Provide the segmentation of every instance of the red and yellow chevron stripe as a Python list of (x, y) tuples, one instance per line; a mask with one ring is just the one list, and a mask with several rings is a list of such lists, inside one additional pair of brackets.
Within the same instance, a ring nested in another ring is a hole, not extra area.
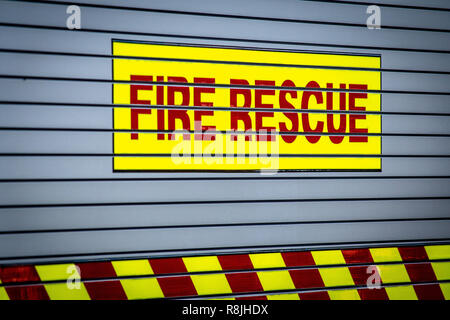
[[(85, 262), (55, 264), (0, 266), (0, 299), (67, 300), (90, 299), (94, 300), (117, 299), (190, 298), (217, 299), (254, 299), (337, 300), (450, 300), (450, 245), (349, 249), (340, 250), (290, 251), (267, 253), (231, 254), (212, 256), (200, 256)], [(371, 276), (368, 267), (373, 268), (380, 274), (381, 284), (378, 289), (367, 288), (367, 279)], [(67, 281), (73, 277), (81, 279), (78, 288), (71, 288)]]

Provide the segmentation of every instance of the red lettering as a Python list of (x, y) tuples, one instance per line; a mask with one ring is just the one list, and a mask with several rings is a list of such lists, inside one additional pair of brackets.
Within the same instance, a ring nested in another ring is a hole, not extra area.
[[(367, 115), (361, 115), (349, 114), (349, 133), (365, 133), (369, 132), (367, 128), (356, 128), (356, 120), (365, 120)], [(367, 99), (367, 94), (365, 91), (364, 93), (350, 92), (349, 95), (349, 111), (364, 111), (367, 109), (363, 106), (355, 106), (355, 99)], [(352, 142), (368, 142), (368, 136), (350, 136), (349, 141)], [(368, 86), (366, 85), (350, 84), (349, 87), (350, 90), (367, 90)]]
[[(158, 108), (156, 125), (158, 131), (157, 140), (166, 140), (165, 130), (175, 131), (177, 125), (188, 131), (195, 129), (194, 139), (199, 140), (215, 140), (215, 134), (204, 132), (217, 129), (215, 125), (204, 125), (205, 117), (214, 117), (214, 110), (206, 110), (200, 107), (214, 107), (214, 99), (207, 98), (206, 94), (215, 94), (215, 87), (194, 86), (192, 92), (187, 85), (188, 81), (185, 77), (168, 76), (166, 81), (173, 82), (172, 86), (156, 84), (156, 104), (159, 108), (166, 105), (174, 107), (167, 110)], [(301, 115), (302, 129), (308, 142), (312, 144), (316, 143), (321, 139), (320, 133), (326, 132), (334, 135), (328, 136), (333, 144), (341, 144), (344, 140), (344, 132), (359, 135), (349, 137), (349, 142), (368, 142), (368, 128), (358, 127), (357, 120), (366, 120), (366, 115), (356, 111), (366, 111), (366, 106), (357, 105), (357, 99), (367, 99), (367, 92), (354, 92), (358, 91), (367, 91), (367, 84), (349, 84), (348, 105), (347, 110), (347, 92), (339, 92), (339, 111), (349, 110), (357, 114), (351, 114), (341, 113), (337, 114), (331, 113), (326, 113), (326, 121), (316, 121), (314, 126), (309, 117), (309, 103), (312, 95), (317, 105), (324, 105), (324, 96), (321, 91), (314, 91), (315, 88), (321, 90), (317, 81), (309, 81), (305, 87), (312, 91), (304, 91), (301, 100), (301, 109), (306, 111)], [(255, 128), (257, 141), (274, 141), (276, 126), (264, 126), (264, 121), (274, 117), (274, 102), (267, 97), (275, 97), (275, 89), (266, 87), (274, 87), (276, 82), (272, 80), (255, 80), (255, 85), (260, 87), (254, 90), (254, 107), (265, 111), (252, 110), (255, 114)], [(248, 80), (242, 79), (230, 79), (230, 86), (241, 86), (241, 88), (230, 88), (230, 106), (236, 108), (243, 108), (249, 111), (230, 111), (230, 130), (238, 131), (239, 126), (244, 128), (245, 140), (250, 142), (252, 134), (245, 134), (246, 131), (252, 130), (252, 119), (249, 113), (253, 104), (252, 89), (244, 87), (250, 85)], [(290, 109), (282, 113), (286, 119), (279, 121), (279, 131), (286, 133), (280, 137), (286, 143), (293, 143), (297, 137), (296, 133), (300, 131), (299, 126), (300, 119), (298, 113), (288, 111), (297, 109), (294, 102), (298, 95), (297, 91), (289, 88), (296, 88), (295, 83), (291, 80), (285, 80), (281, 86), (287, 89), (279, 91), (278, 101), (280, 109)], [(152, 83), (155, 76), (157, 83), (164, 82), (165, 76), (130, 75), (130, 105), (152, 105), (153, 99), (139, 99), (140, 91), (153, 91)], [(130, 113), (131, 131), (139, 131), (139, 116), (143, 114), (151, 115), (152, 109), (144, 107), (139, 109), (131, 107)], [(333, 112), (335, 93), (331, 91), (326, 91), (326, 110)], [(193, 112), (194, 124), (192, 129), (191, 120), (187, 110), (177, 110), (176, 105), (181, 106), (193, 105), (197, 108)], [(193, 83), (215, 85), (215, 78), (193, 78)], [(131, 139), (135, 140), (139, 138), (138, 132), (131, 132)], [(326, 89), (334, 90), (333, 83), (326, 83)], [(338, 86), (342, 90), (347, 89), (347, 84), (342, 83)], [(167, 139), (174, 140), (176, 135), (170, 132)], [(237, 140), (237, 134), (229, 135), (233, 141)], [(191, 134), (185, 134), (183, 138), (189, 141)], [(134, 84), (134, 80), (145, 83)], [(337, 126), (336, 115), (340, 119)]]
[[(327, 124), (328, 132), (333, 133), (344, 133), (346, 128), (346, 115), (344, 114), (340, 115), (339, 123), (339, 127), (336, 129), (334, 126), (334, 114), (329, 113), (327, 116)], [(340, 103), (339, 110), (345, 111), (346, 107), (346, 92), (339, 92)], [(330, 91), (326, 93), (327, 97), (327, 101), (326, 106), (327, 110), (333, 110), (333, 92)], [(345, 136), (330, 136), (331, 143), (337, 144), (341, 143)], [(332, 89), (334, 85), (331, 83), (327, 83), (327, 88)], [(340, 89), (346, 89), (346, 84), (340, 84)]]
[[(308, 109), (308, 104), (310, 96), (315, 96), (316, 100), (318, 104), (323, 104), (323, 96), (321, 92), (317, 91), (305, 91), (302, 96), (301, 109)], [(324, 124), (322, 121), (318, 121), (317, 124), (316, 129), (312, 130), (309, 121), (309, 117), (308, 113), (302, 113), (302, 123), (304, 132), (323, 132)], [(321, 136), (305, 136), (308, 141), (313, 144), (318, 142)], [(320, 88), (320, 86), (316, 81), (311, 81), (305, 86), (308, 88)]]
[[(244, 98), (244, 104), (240, 107), (246, 108), (250, 108), (252, 98), (250, 89), (234, 88), (230, 88), (230, 107), (238, 107), (237, 103), (237, 99), (238, 95), (242, 95)], [(231, 123), (231, 130), (237, 131), (238, 127), (238, 121), (242, 121), (245, 127), (244, 131), (251, 130), (252, 126), (251, 119), (248, 112), (240, 111), (230, 111)], [(248, 81), (243, 79), (230, 79), (230, 85), (249, 85)], [(237, 141), (237, 136), (232, 134), (231, 137), (232, 141)], [(251, 136), (249, 135), (245, 137), (245, 141), (251, 141)]]
[[(153, 90), (152, 85), (136, 85), (130, 84), (130, 104), (141, 104), (148, 105), (152, 104), (150, 100), (138, 100), (138, 91), (142, 90), (149, 91)], [(151, 114), (151, 109), (135, 109), (131, 108), (131, 130), (139, 130), (139, 114)], [(151, 76), (135, 75), (131, 75), (130, 78), (131, 81), (145, 81), (152, 82), (154, 77)], [(138, 139), (138, 133), (131, 133), (131, 139), (134, 140)]]
[[(152, 91), (154, 86), (150, 85), (135, 85), (131, 84), (130, 87), (130, 103), (133, 104), (145, 104), (150, 105), (152, 101), (148, 100), (139, 100), (138, 97), (138, 91), (143, 90), (148, 91)], [(154, 81), (152, 76), (132, 75), (130, 77), (131, 81), (138, 81), (142, 82), (146, 81), (150, 82)]]
[[(164, 109), (160, 109), (158, 110), (157, 111), (157, 128), (162, 131), (165, 130), (165, 111)], [(160, 106), (164, 105), (164, 86), (157, 86), (156, 90), (157, 92), (157, 104)], [(160, 140), (165, 140), (165, 134), (159, 133), (157, 135), (157, 139)], [(157, 76), (157, 80), (158, 82), (162, 82), (164, 81), (164, 77), (162, 76)]]
[[(190, 129), (190, 119), (187, 110), (168, 110), (168, 130), (175, 130), (175, 123), (176, 119), (181, 120), (183, 129), (189, 131)], [(168, 105), (175, 105), (175, 93), (181, 93), (182, 97), (182, 101), (181, 105), (185, 106), (189, 106), (190, 96), (189, 87), (177, 86), (168, 86), (167, 91), (167, 100)], [(168, 82), (187, 83), (186, 78), (182, 77), (168, 77)], [(170, 133), (169, 138), (171, 140), (175, 140), (175, 135)], [(183, 139), (188, 140), (190, 139), (190, 135), (186, 134), (183, 137)]]
[[(214, 130), (217, 128), (214, 126), (202, 126), (202, 116), (213, 116), (215, 111), (202, 111), (194, 110), (194, 126), (196, 131)], [(194, 105), (198, 107), (201, 106), (213, 106), (213, 102), (206, 102), (202, 101), (202, 93), (214, 93), (216, 88), (200, 87), (194, 87)], [(194, 83), (199, 83), (214, 84), (216, 79), (212, 78), (194, 78)], [(203, 134), (194, 134), (196, 140), (202, 140), (206, 138), (208, 140), (215, 140), (215, 135), (213, 134), (207, 136)]]
[[(138, 116), (140, 115), (138, 114), (151, 114), (151, 110), (149, 109), (131, 109), (131, 129), (134, 130), (138, 130), (139, 128), (139, 123), (138, 125), (139, 120)], [(138, 139), (138, 133), (131, 133), (131, 139), (134, 140)]]
[[(264, 89), (255, 89), (255, 108), (273, 108), (273, 104), (266, 104), (262, 103), (262, 96), (275, 96), (275, 89), (268, 90)], [(269, 131), (268, 133), (275, 131), (275, 127), (267, 127), (263, 126), (263, 118), (275, 116), (273, 112), (262, 112), (258, 111), (260, 112), (255, 112), (255, 126), (257, 133), (261, 130)], [(275, 86), (275, 81), (256, 80), (255, 83), (256, 86)], [(272, 134), (262, 135), (258, 134), (256, 137), (257, 141), (272, 141), (274, 137)]]
[[(282, 114), (287, 117), (291, 122), (291, 128), (292, 129), (288, 130), (285, 122), (280, 122), (280, 131), (285, 132), (298, 132), (299, 127), (299, 123), (298, 114), (293, 112), (287, 112)], [(287, 101), (286, 96), (288, 94), (293, 98), (297, 98), (297, 90), (280, 90), (279, 100), (279, 104), (281, 109), (296, 109), (293, 105)], [(282, 135), (281, 137), (286, 143), (290, 143), (294, 142), (297, 137), (296, 135)], [(282, 83), (282, 87), (295, 87), (294, 82), (290, 80), (286, 80)]]

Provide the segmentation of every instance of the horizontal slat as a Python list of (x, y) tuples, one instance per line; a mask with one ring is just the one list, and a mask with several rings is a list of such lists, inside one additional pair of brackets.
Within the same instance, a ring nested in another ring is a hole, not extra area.
[(189, 204), (107, 206), (44, 208), (14, 208), (0, 209), (0, 232), (86, 229), (107, 228), (133, 228), (194, 225), (242, 224), (258, 223), (321, 222), (325, 223), (349, 220), (417, 219), (450, 218), (450, 199), (435, 199), (433, 200), (406, 200), (354, 201), (348, 202), (342, 201), (318, 202), (252, 203), (231, 204), (227, 203), (203, 204)]
[(5, 206), (27, 205), (68, 204), (140, 203), (210, 201), (231, 201), (305, 199), (333, 199), (417, 197), (446, 197), (450, 195), (450, 179), (410, 179), (406, 180), (386, 179), (328, 180), (324, 179), (303, 181), (287, 180), (283, 181), (275, 180), (265, 180), (261, 181), (249, 180), (232, 181), (228, 180), (200, 181), (129, 181), (67, 182), (61, 182), (57, 183), (49, 182), (34, 183), (30, 182), (0, 184), (0, 205)]
[[(75, 107), (28, 105), (6, 104), (0, 104), (0, 127), (24, 127), (73, 128), (112, 128), (112, 108), (102, 107)], [(450, 115), (450, 106), (448, 109)]]
[(396, 176), (400, 177), (417, 176), (450, 176), (450, 158), (382, 158), (382, 172), (323, 172), (281, 173), (271, 176), (264, 176), (257, 173), (130, 173), (112, 172), (111, 157), (50, 157), (46, 156), (38, 157), (27, 157), (11, 156), (9, 157), (0, 157), (0, 179), (97, 179), (116, 179), (137, 178), (148, 179), (163, 178), (167, 179), (188, 178), (219, 179), (245, 178), (259, 179), (276, 178), (296, 178), (300, 179), (304, 177), (383, 177)]
[[(25, 81), (27, 80), (31, 81), (68, 82), (76, 84), (81, 83), (89, 83), (110, 84), (108, 85), (117, 84), (125, 85), (136, 84), (152, 85), (151, 84), (167, 86), (181, 86), (190, 88), (193, 87), (216, 87), (216, 89), (242, 88), (257, 89), (265, 89), (280, 90), (281, 86), (241, 85), (243, 86), (219, 83), (213, 85), (190, 83), (151, 82), (141, 81), (121, 80), (99, 79), (72, 78), (56, 77), (23, 76), (17, 75), (9, 75), (1, 74), (0, 79)], [(370, 94), (392, 94), (409, 95), (446, 96), (450, 95), (450, 92), (444, 91), (425, 91), (403, 90), (376, 89), (358, 90), (331, 88), (323, 88), (313, 89), (303, 86), (296, 86), (294, 87), (289, 87), (289, 90), (300, 91), (341, 92), (362, 92)]]
[[(423, 8), (438, 9), (450, 9), (450, 4), (445, 0), (429, 0), (425, 2), (421, 0), (410, 0), (406, 3), (405, 1), (401, 0), (373, 0), (369, 3), (384, 5), (392, 5), (402, 7), (402, 8), (410, 6), (414, 7), (415, 6)], [(353, 3), (360, 3), (364, 5), (368, 4), (366, 0), (336, 0), (344, 3), (352, 2)], [(321, 0), (306, 0), (309, 1), (323, 1)], [(326, 3), (329, 0), (325, 0)]]
[[(60, 52), (102, 54), (111, 55), (111, 39), (117, 38), (140, 41), (156, 41), (175, 42), (226, 46), (259, 47), (276, 49), (297, 50), (304, 50), (353, 53), (368, 54), (382, 54), (382, 68), (401, 69), (445, 71), (450, 71), (450, 67), (448, 63), (449, 58), (447, 54), (415, 52), (409, 51), (397, 51), (376, 49), (364, 49), (354, 48), (299, 45), (278, 42), (272, 43), (264, 41), (263, 43), (243, 41), (208, 39), (178, 37), (122, 35), (103, 33), (83, 32), (64, 30), (53, 30), (7, 27), (0, 27), (0, 35), (2, 39), (2, 48), (12, 49), (33, 50)], [(47, 40), (52, 38), (52, 42)]]
[(412, 116), (382, 115), (382, 126), (383, 124), (382, 132), (391, 133), (401, 133), (408, 134), (406, 133), (440, 134), (445, 134), (450, 133), (450, 117), (428, 116)]
[[(365, 6), (354, 4), (338, 4), (331, 1), (327, 3), (308, 1), (285, 0), (281, 5), (275, 1), (263, 1), (253, 0), (244, 2), (237, 0), (231, 0), (226, 3), (216, 0), (198, 0), (186, 2), (181, 0), (175, 1), (148, 1), (144, 2), (137, 0), (128, 0), (125, 7), (121, 0), (97, 0), (93, 1), (68, 1), (80, 5), (90, 5), (111, 6), (117, 8), (152, 10), (168, 10), (206, 14), (235, 15), (250, 18), (254, 17), (274, 19), (292, 19), (293, 21), (304, 20), (328, 23), (335, 23), (366, 24), (367, 15)], [(450, 27), (448, 20), (449, 13), (429, 11), (422, 12), (415, 10), (399, 8), (383, 7), (382, 13), (383, 25), (388, 26), (436, 28), (446, 28)], [(421, 2), (421, 5), (427, 5), (429, 1), (425, 3)], [(59, 0), (51, 0), (58, 4)], [(407, 14), (401, 15), (405, 10)]]
[[(68, 130), (73, 129), (112, 130), (112, 108), (102, 107), (71, 107), (36, 105), (34, 106), (7, 104), (0, 105), (0, 128), (47, 129), (63, 129)], [(450, 134), (450, 116), (431, 116), (417, 115), (386, 114), (382, 116), (383, 129), (383, 133), (400, 134)], [(230, 108), (223, 110), (218, 107), (214, 109), (216, 114), (220, 114), (229, 112)], [(446, 107), (446, 111), (450, 114), (450, 107)], [(386, 110), (385, 105), (382, 110)], [(421, 109), (425, 112), (428, 110)]]
[[(36, 81), (27, 81), (9, 80), (1, 79), (0, 83), (11, 89), (15, 87), (22, 89), (19, 97), (12, 95), (9, 96), (5, 94), (2, 98), (12, 98), (16, 101), (0, 100), (0, 112), (6, 117), (10, 118), (14, 115), (14, 111), (20, 112), (22, 118), (14, 120), (10, 119), (12, 123), (20, 124), (14, 126), (21, 126), (19, 120), (23, 120), (25, 124), (33, 115), (42, 113), (47, 115), (54, 114), (51, 118), (55, 118), (59, 121), (64, 121), (58, 117), (59, 114), (63, 115), (67, 111), (73, 115), (78, 114), (71, 123), (76, 122), (80, 117), (88, 122), (85, 118), (94, 113), (94, 120), (98, 117), (98, 113), (105, 115), (110, 113), (109, 108), (113, 108), (130, 107), (126, 105), (114, 105), (105, 99), (104, 103), (82, 102), (76, 100), (72, 103), (69, 101), (51, 101), (47, 102), (31, 101), (34, 93), (28, 91), (31, 89), (35, 90), (36, 86), (31, 84)], [(448, 105), (450, 102), (450, 96), (442, 95), (393, 94), (385, 93), (382, 96), (383, 104), (381, 113), (394, 113), (445, 114), (450, 114), (450, 109)], [(41, 84), (40, 88), (51, 96), (54, 95), (50, 90), (50, 82), (37, 81)], [(81, 85), (78, 90), (82, 95), (83, 84), (77, 84), (77, 87)], [(20, 98), (30, 99), (28, 101), (21, 101)], [(36, 120), (40, 121), (43, 116), (38, 116)], [(54, 83), (54, 86), (58, 87), (62, 84)], [(95, 110), (97, 108), (103, 108), (103, 111)], [(62, 96), (53, 98), (56, 99), (64, 97)], [(47, 120), (52, 122), (52, 119)]]
[(25, 132), (17, 131), (13, 133), (8, 131), (4, 131), (0, 133), (0, 149), (2, 153), (19, 152), (40, 152), (45, 153), (49, 152), (72, 153), (85, 152), (94, 154), (99, 153), (112, 153), (112, 133), (94, 133), (94, 134), (83, 132), (67, 132), (63, 133), (53, 132)]
[(112, 63), (111, 59), (105, 58), (76, 57), (52, 55), (19, 53), (19, 54), (0, 52), (0, 74), (15, 74), (23, 76), (27, 75), (65, 77), (84, 78), (111, 78), (112, 72)]
[[(0, 75), (13, 75), (27, 77), (53, 77), (74, 78), (111, 80), (112, 68), (112, 64), (110, 59), (104, 59), (84, 57), (52, 56), (48, 55), (26, 54), (0, 53)], [(450, 75), (434, 74), (425, 74), (394, 72), (382, 72), (382, 84), (383, 90), (415, 91), (420, 92), (450, 92), (448, 84), (450, 81)], [(307, 85), (306, 84), (297, 84), (299, 87)], [(302, 69), (297, 69), (300, 74)], [(177, 76), (171, 74), (167, 76)], [(281, 82), (276, 84), (280, 86)], [(257, 68), (265, 68), (261, 66)]]
[[(107, 31), (116, 30), (126, 32), (144, 33), (210, 37), (239, 38), (258, 40), (297, 42), (345, 46), (356, 46), (396, 48), (419, 50), (433, 50), (446, 51), (450, 50), (450, 45), (447, 34), (440, 32), (434, 32), (382, 29), (375, 32), (364, 27), (333, 26), (307, 23), (301, 23), (293, 24), (285, 22), (277, 22), (213, 17), (185, 15), (180, 14), (144, 12), (128, 12), (109, 9), (91, 8), (86, 8), (83, 12), (83, 30), (102, 30)], [(49, 26), (65, 28), (64, 20), (66, 5), (57, 5), (11, 2), (1, 2), (0, 20), (5, 23), (23, 24), (43, 26)], [(178, 23), (173, 23), (174, 19)]]
[[(214, 227), (204, 228), (167, 229), (145, 230), (51, 233), (0, 235), (0, 257), (15, 257), (88, 253), (115, 253), (127, 251), (153, 251), (233, 247), (270, 246), (296, 244), (317, 244), (353, 241), (408, 240), (438, 239), (449, 236), (450, 221), (431, 222), (385, 222), (333, 224), (318, 224), (279, 226)], [(229, 237), (231, 233), (240, 236), (236, 237)]]
[(0, 258), (1, 265), (12, 264), (18, 264), (29, 263), (33, 264), (40, 263), (64, 263), (76, 261), (86, 261), (86, 259), (92, 261), (98, 259), (102, 260), (121, 259), (133, 259), (131, 258), (141, 259), (146, 256), (150, 255), (155, 258), (185, 256), (211, 255), (224, 254), (237, 254), (242, 253), (244, 254), (253, 253), (276, 252), (287, 248), (289, 250), (335, 250), (373, 247), (411, 246), (436, 245), (448, 244), (449, 238), (443, 238), (441, 239), (413, 240), (397, 240), (383, 241), (357, 242), (345, 242), (326, 244), (328, 243), (316, 244), (302, 244), (279, 246), (269, 246), (238, 248), (230, 248), (224, 247), (220, 248), (183, 250), (157, 251), (130, 251), (119, 253), (95, 253), (68, 255), (53, 255), (28, 257)]
[[(21, 154), (66, 154), (71, 155), (84, 154), (112, 156), (112, 134), (107, 132), (82, 132), (50, 131), (0, 131), (0, 154), (12, 154), (16, 153)], [(449, 155), (449, 150), (442, 147), (450, 143), (450, 137), (427, 137), (405, 136), (384, 136), (382, 139), (382, 156), (433, 155)], [(153, 135), (156, 133), (140, 133)], [(300, 150), (297, 154), (303, 154)]]
[[(0, 48), (0, 52), (3, 54), (12, 54), (43, 56), (66, 57), (75, 58), (104, 59), (132, 59), (157, 61), (162, 60), (166, 61), (166, 57), (143, 57), (120, 55), (104, 54), (100, 54), (85, 52), (81, 52), (77, 53), (61, 51), (35, 50), (17, 49)], [(299, 68), (309, 68), (343, 69), (382, 72), (424, 74), (442, 74), (446, 75), (450, 73), (449, 71), (420, 69), (416, 68), (402, 69), (401, 68), (367, 67), (362, 66), (358, 67), (332, 66), (328, 65), (324, 66), (318, 63), (316, 65), (297, 63), (299, 64), (273, 63), (276, 66), (285, 66)], [(312, 50), (288, 50), (263, 48), (235, 46), (219, 46), (220, 49), (225, 49), (230, 48), (234, 50), (237, 48), (244, 48), (247, 50), (270, 50), (273, 52), (301, 53), (310, 52), (315, 52), (328, 54), (343, 54), (365, 56), (373, 56), (373, 53), (364, 54), (363, 51), (360, 53), (351, 52), (347, 53), (343, 52), (331, 52)], [(221, 59), (216, 60), (206, 60), (203, 62), (214, 63), (218, 63), (235, 64), (237, 63)], [(150, 42), (140, 41), (136, 41), (139, 43), (151, 43), (149, 44), (162, 43), (157, 41)], [(177, 61), (189, 61), (195, 59), (184, 59), (180, 56)], [(244, 62), (250, 65), (254, 64), (259, 66), (263, 63), (253, 63), (249, 61)], [(184, 46), (190, 45), (185, 43), (178, 44)], [(193, 44), (194, 46), (199, 47), (199, 44)], [(211, 47), (211, 45), (203, 45), (206, 47)], [(179, 45), (176, 43), (171, 43), (174, 45)]]
[[(44, 130), (48, 129), (53, 130), (90, 130), (95, 131), (108, 130), (112, 130), (111, 116), (113, 108), (117, 109), (122, 108), (130, 108), (131, 105), (92, 105), (65, 106), (63, 105), (33, 104), (26, 103), (22, 104), (0, 103), (0, 128), (6, 130), (17, 128), (17, 130), (23, 129)], [(448, 131), (447, 124), (450, 120), (450, 108), (446, 108), (448, 113), (408, 113), (404, 112), (396, 113), (390, 113), (389, 111), (373, 112), (357, 111), (361, 114), (383, 114), (382, 118), (389, 130), (389, 133), (414, 133), (418, 132), (423, 134), (432, 133), (444, 134)], [(238, 110), (243, 110), (242, 108), (220, 107), (211, 107), (213, 108), (198, 107), (150, 106), (150, 108), (159, 109), (178, 109), (182, 110), (191, 109), (213, 110), (219, 114), (226, 112)], [(326, 110), (306, 110), (274, 109), (273, 112), (290, 112), (324, 114), (329, 113), (334, 113), (336, 118), (341, 111), (335, 110), (330, 112)], [(420, 119), (418, 128), (416, 123), (413, 128), (404, 120)], [(255, 109), (247, 112), (258, 112), (263, 111), (263, 109)], [(343, 111), (344, 114), (351, 113), (348, 111)]]
[(391, 90), (414, 91), (419, 92), (423, 91), (428, 92), (449, 92), (448, 84), (450, 81), (450, 77), (446, 75), (417, 74), (397, 73), (389, 73), (387, 72), (382, 74), (382, 85), (384, 90)]
[[(0, 79), (0, 87), (2, 87), (2, 93), (1, 97), (2, 101), (21, 102), (65, 103), (98, 104), (111, 104), (112, 88), (112, 84), (102, 83), (95, 83), (63, 81), (26, 80), (10, 79)], [(449, 112), (450, 95), (441, 96), (433, 95), (401, 94), (394, 94), (384, 93), (382, 96), (382, 110), (396, 112)]]
[(447, 113), (450, 109), (448, 106), (450, 102), (450, 97), (446, 96), (420, 95), (404, 94), (382, 94), (382, 110), (386, 111), (401, 112), (438, 112)]
[(2, 100), (11, 101), (31, 101), (69, 103), (111, 103), (112, 89), (112, 85), (104, 83), (82, 83), (50, 81), (36, 81), (0, 79), (0, 86), (2, 89)]

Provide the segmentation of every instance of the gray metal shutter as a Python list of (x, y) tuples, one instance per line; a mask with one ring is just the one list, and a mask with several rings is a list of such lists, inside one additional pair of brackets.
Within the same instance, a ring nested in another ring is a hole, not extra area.
[[(66, 25), (68, 1), (0, 1), (0, 264), (35, 263), (104, 258), (115, 259), (143, 256), (162, 257), (295, 249), (313, 249), (450, 243), (450, 5), (448, 1), (370, 1), (382, 7), (381, 30), (366, 29), (366, 1), (206, 1), (136, 1), (96, 0), (76, 2), (81, 8), (81, 30), (67, 30)], [(266, 177), (256, 173), (121, 173), (112, 171), (112, 131), (111, 38), (141, 41), (332, 52), (379, 54), (382, 58), (382, 172), (291, 172)]]

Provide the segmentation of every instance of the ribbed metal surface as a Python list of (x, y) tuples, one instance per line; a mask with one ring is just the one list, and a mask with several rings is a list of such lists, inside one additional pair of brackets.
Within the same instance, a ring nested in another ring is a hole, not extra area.
[[(450, 243), (450, 7), (447, 1), (378, 1), (382, 11), (382, 30), (370, 30), (365, 27), (367, 2), (361, 1), (188, 1), (97, 1), (81, 1), (82, 30), (67, 30), (66, 25), (66, 8), (73, 1), (0, 1), (0, 264), (11, 263), (125, 257), (151, 253), (152, 257), (223, 252), (256, 252), (273, 248), (338, 248), (410, 243), (421, 244)], [(301, 51), (314, 51), (381, 55), (382, 90), (376, 93), (382, 96), (382, 172), (288, 172), (266, 177), (256, 173), (148, 173), (125, 173), (112, 171), (112, 60), (111, 39)]]

